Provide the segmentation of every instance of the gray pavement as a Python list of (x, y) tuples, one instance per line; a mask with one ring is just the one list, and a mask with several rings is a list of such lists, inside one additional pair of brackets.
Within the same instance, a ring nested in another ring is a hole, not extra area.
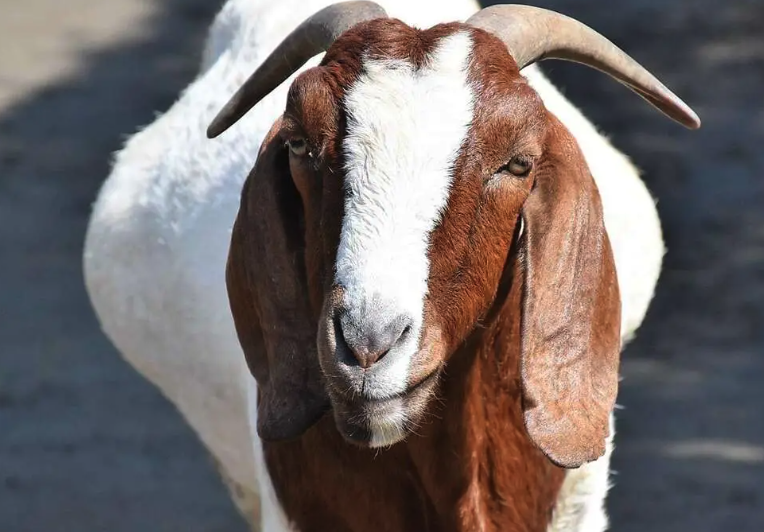
[[(246, 530), (200, 445), (166, 400), (121, 360), (100, 332), (84, 292), (80, 265), (83, 236), (90, 205), (123, 138), (167, 107), (195, 72), (205, 29), (222, 0), (0, 0), (0, 487), (0, 532), (214, 532)], [(594, 26), (632, 54), (694, 106), (704, 120), (703, 130), (690, 133), (667, 121), (616, 83), (578, 66), (550, 62), (545, 68), (642, 168), (659, 204), (669, 249), (657, 297), (637, 340), (625, 352), (615, 467), (618, 472), (609, 502), (615, 532), (764, 531), (764, 234), (764, 92), (764, 2), (753, 0), (546, 0), (536, 4), (559, 9)]]

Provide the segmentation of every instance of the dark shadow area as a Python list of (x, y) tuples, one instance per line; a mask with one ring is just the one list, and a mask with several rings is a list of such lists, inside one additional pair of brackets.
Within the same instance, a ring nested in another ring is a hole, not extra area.
[[(609, 501), (613, 529), (621, 532), (732, 531), (759, 532), (764, 521), (764, 220), (764, 109), (761, 88), (764, 84), (764, 3), (757, 0), (542, 0), (535, 4), (557, 9), (592, 25), (634, 56), (697, 110), (704, 122), (703, 130), (691, 133), (665, 119), (636, 96), (603, 75), (577, 65), (549, 61), (543, 68), (642, 170), (658, 202), (669, 252), (654, 304), (636, 340), (625, 352), (614, 465), (618, 473)], [(161, 12), (129, 42), (86, 54), (76, 75), (30, 93), (0, 115), (0, 448), (0, 531), (116, 532), (239, 532), (245, 529), (201, 445), (170, 404), (122, 360), (101, 333), (86, 297), (81, 274), (81, 249), (90, 206), (123, 139), (169, 106), (195, 74), (206, 29), (222, 0), (158, 0)]]
[(764, 520), (764, 228), (764, 110), (761, 87), (764, 83), (764, 3), (756, 1), (648, 0), (613, 2), (606, 0), (542, 0), (534, 3), (572, 16), (596, 28), (642, 63), (696, 110), (704, 121), (702, 130), (692, 133), (670, 122), (629, 91), (598, 72), (568, 63), (546, 62), (543, 69), (637, 164), (658, 202), (668, 250), (655, 300), (637, 338), (624, 354), (616, 442), (613, 468), (618, 472), (609, 501), (613, 529), (622, 532), (730, 531), (760, 531)]
[(84, 50), (77, 73), (28, 94), (0, 114), (0, 332), (0, 529), (9, 532), (39, 532), (47, 530), (66, 532), (202, 532), (246, 530), (203, 448), (169, 402), (124, 362), (101, 333), (86, 296), (81, 273), (81, 252), (90, 206), (109, 171), (112, 153), (120, 148), (125, 138), (168, 107), (196, 73), (207, 27), (222, 2), (215, 0), (157, 0), (157, 14), (145, 26), (124, 28), (128, 39), (110, 48)]

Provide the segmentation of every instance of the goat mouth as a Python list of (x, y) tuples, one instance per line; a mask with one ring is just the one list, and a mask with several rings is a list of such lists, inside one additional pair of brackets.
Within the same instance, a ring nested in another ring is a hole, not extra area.
[(436, 370), (403, 392), (384, 399), (364, 399), (351, 400), (331, 394), (335, 421), (338, 430), (348, 442), (366, 448), (388, 447), (404, 439), (415, 430), (424, 414), (428, 400), (434, 391), (440, 372)]

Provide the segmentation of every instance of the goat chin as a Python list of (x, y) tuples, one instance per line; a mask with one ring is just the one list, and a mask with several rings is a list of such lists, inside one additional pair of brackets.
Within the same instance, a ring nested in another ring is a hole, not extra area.
[[(238, 208), (241, 187), (266, 132), (281, 109), (290, 80), (263, 100), (246, 118), (215, 142), (207, 141), (204, 131), (213, 114), (258, 64), (300, 20), (332, 2), (328, 0), (228, 0), (210, 28), (199, 75), (168, 111), (130, 138), (119, 154), (94, 206), (85, 241), (84, 270), (87, 291), (104, 332), (126, 360), (173, 403), (215, 459), (237, 505), (253, 528), (272, 532), (290, 529), (279, 507), (263, 461), (261, 443), (256, 433), (256, 385), (248, 371), (231, 321), (224, 276), (231, 227)], [(604, 206), (605, 222), (612, 243), (623, 301), (622, 337), (628, 340), (642, 322), (656, 285), (664, 250), (660, 226), (654, 202), (631, 162), (596, 131), (595, 127), (532, 66), (523, 72), (548, 106), (577, 138), (600, 191)], [(549, 531), (599, 532), (607, 526), (603, 505), (608, 485), (609, 452), (599, 460), (568, 473)], [(464, 20), (479, 8), (472, 0), (382, 0), (389, 14), (422, 28), (443, 21)], [(318, 64), (315, 57), (306, 67)]]

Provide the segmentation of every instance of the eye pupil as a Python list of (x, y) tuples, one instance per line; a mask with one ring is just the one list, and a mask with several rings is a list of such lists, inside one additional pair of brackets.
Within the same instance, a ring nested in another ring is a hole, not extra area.
[(295, 138), (287, 141), (287, 145), (292, 153), (297, 156), (303, 156), (307, 151), (307, 144), (305, 138)]
[(532, 165), (530, 161), (524, 159), (518, 158), (514, 158), (501, 169), (507, 171), (513, 175), (519, 177), (523, 177), (528, 175), (531, 169)]

